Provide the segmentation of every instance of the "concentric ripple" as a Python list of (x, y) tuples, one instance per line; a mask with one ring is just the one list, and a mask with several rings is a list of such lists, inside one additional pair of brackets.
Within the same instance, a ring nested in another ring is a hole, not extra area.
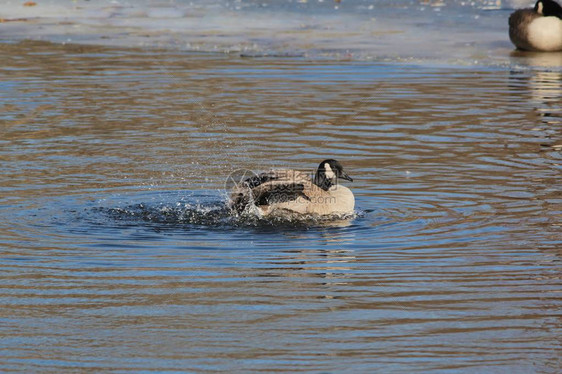
[[(81, 371), (288, 372), (560, 372), (560, 299), (562, 197), (559, 186), (562, 156), (561, 70), (543, 67), (531, 56), (513, 56), (513, 67), (453, 67), (392, 63), (362, 63), (332, 60), (316, 62), (302, 58), (241, 58), (236, 56), (65, 45), (29, 42), (1, 45), (0, 98), (0, 371), (56, 373)], [(286, 167), (308, 172), (329, 156), (338, 159), (355, 182), (346, 184), (356, 196), (357, 216), (345, 221), (284, 221), (232, 215), (224, 206), (229, 173), (241, 169), (257, 172)]]

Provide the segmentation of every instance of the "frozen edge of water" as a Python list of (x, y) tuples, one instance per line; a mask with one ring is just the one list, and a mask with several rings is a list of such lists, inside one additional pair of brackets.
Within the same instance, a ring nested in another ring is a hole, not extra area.
[[(57, 0), (45, 1), (34, 7), (24, 7), (18, 2), (11, 2), (2, 11), (4, 33), (0, 33), (0, 41), (38, 40), (64, 44), (84, 44), (117, 47), (172, 50), (184, 52), (215, 53), (247, 58), (273, 58), (339, 61), (363, 61), (451, 67), (488, 67), (526, 69), (544, 69), (560, 71), (562, 66), (562, 53), (542, 54), (516, 54), (507, 36), (507, 17), (511, 10), (503, 8), (490, 11), (486, 1), (477, 2), (481, 7), (458, 5), (429, 8), (420, 4), (416, 6), (377, 5), (374, 18), (369, 9), (359, 1), (352, 8), (333, 11), (324, 6), (310, 5), (307, 10), (297, 9), (262, 9), (254, 4), (239, 10), (229, 2), (174, 4), (154, 4), (142, 2), (132, 5), (127, 2), (109, 1), (93, 4), (86, 2), (69, 4)], [(310, 9), (317, 10), (312, 15)]]

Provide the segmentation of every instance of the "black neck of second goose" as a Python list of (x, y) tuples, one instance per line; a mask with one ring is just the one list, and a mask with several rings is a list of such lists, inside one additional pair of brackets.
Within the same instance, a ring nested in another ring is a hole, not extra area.
[(539, 7), (539, 3), (541, 3), (541, 12), (543, 16), (553, 16), (562, 19), (562, 6), (555, 1), (551, 0), (544, 0), (542, 1), (538, 1), (535, 5), (535, 11), (538, 11)]

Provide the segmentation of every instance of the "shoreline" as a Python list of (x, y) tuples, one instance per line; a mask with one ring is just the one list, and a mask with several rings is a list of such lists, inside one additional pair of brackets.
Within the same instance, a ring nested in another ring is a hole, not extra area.
[(43, 6), (41, 1), (34, 7), (9, 7), (0, 13), (0, 40), (40, 40), (58, 43), (74, 43), (123, 47), (162, 48), (168, 50), (238, 54), (244, 57), (302, 57), (314, 60), (363, 61), (458, 65), (505, 65), (512, 47), (507, 37), (507, 28), (498, 24), (503, 18), (507, 27), (507, 10), (497, 9), (492, 11), (467, 8), (460, 9), (416, 7), (403, 9), (399, 7), (363, 8), (358, 5), (333, 9), (328, 6), (309, 6), (307, 10), (297, 9), (263, 9), (255, 6), (237, 10), (220, 3), (187, 5), (177, 4), (154, 6), (144, 4), (132, 5), (107, 2), (101, 5), (79, 2), (72, 6), (61, 6), (59, 1), (53, 0), (51, 6)]
[(217, 54), (247, 58), (303, 59), (316, 62), (350, 62), (383, 63), (461, 68), (562, 70), (562, 52), (546, 53), (516, 52), (508, 37), (507, 18), (513, 9), (489, 7), (485, 0), (480, 7), (459, 5), (455, 0), (448, 6), (432, 7), (423, 2), (407, 6), (411, 2), (381, 3), (376, 7), (363, 5), (361, 1), (341, 3), (336, 6), (329, 1), (287, 5), (283, 2), (271, 2), (268, 7), (224, 1), (154, 4), (148, 1), (139, 1), (133, 5), (124, 1), (104, 1), (100, 3), (77, 1), (71, 5), (61, 0), (44, 0), (31, 7), (25, 7), (17, 2), (0, 10), (0, 42), (4, 43), (31, 40), (65, 44), (90, 45), (123, 48)]

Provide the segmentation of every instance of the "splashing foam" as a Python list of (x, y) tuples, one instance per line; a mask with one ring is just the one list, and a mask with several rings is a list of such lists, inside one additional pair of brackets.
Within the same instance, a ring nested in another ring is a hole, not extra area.
[(280, 211), (264, 217), (256, 207), (250, 207), (240, 213), (233, 211), (223, 202), (217, 202), (205, 204), (193, 204), (180, 202), (173, 204), (162, 203), (154, 205), (142, 203), (132, 205), (122, 208), (97, 208), (114, 220), (125, 222), (141, 222), (150, 224), (178, 226), (189, 225), (197, 225), (213, 227), (271, 227), (296, 226), (301, 227), (324, 226), (348, 226), (353, 219), (359, 217), (359, 213), (340, 215), (331, 215), (325, 216), (297, 214), (289, 211)]

